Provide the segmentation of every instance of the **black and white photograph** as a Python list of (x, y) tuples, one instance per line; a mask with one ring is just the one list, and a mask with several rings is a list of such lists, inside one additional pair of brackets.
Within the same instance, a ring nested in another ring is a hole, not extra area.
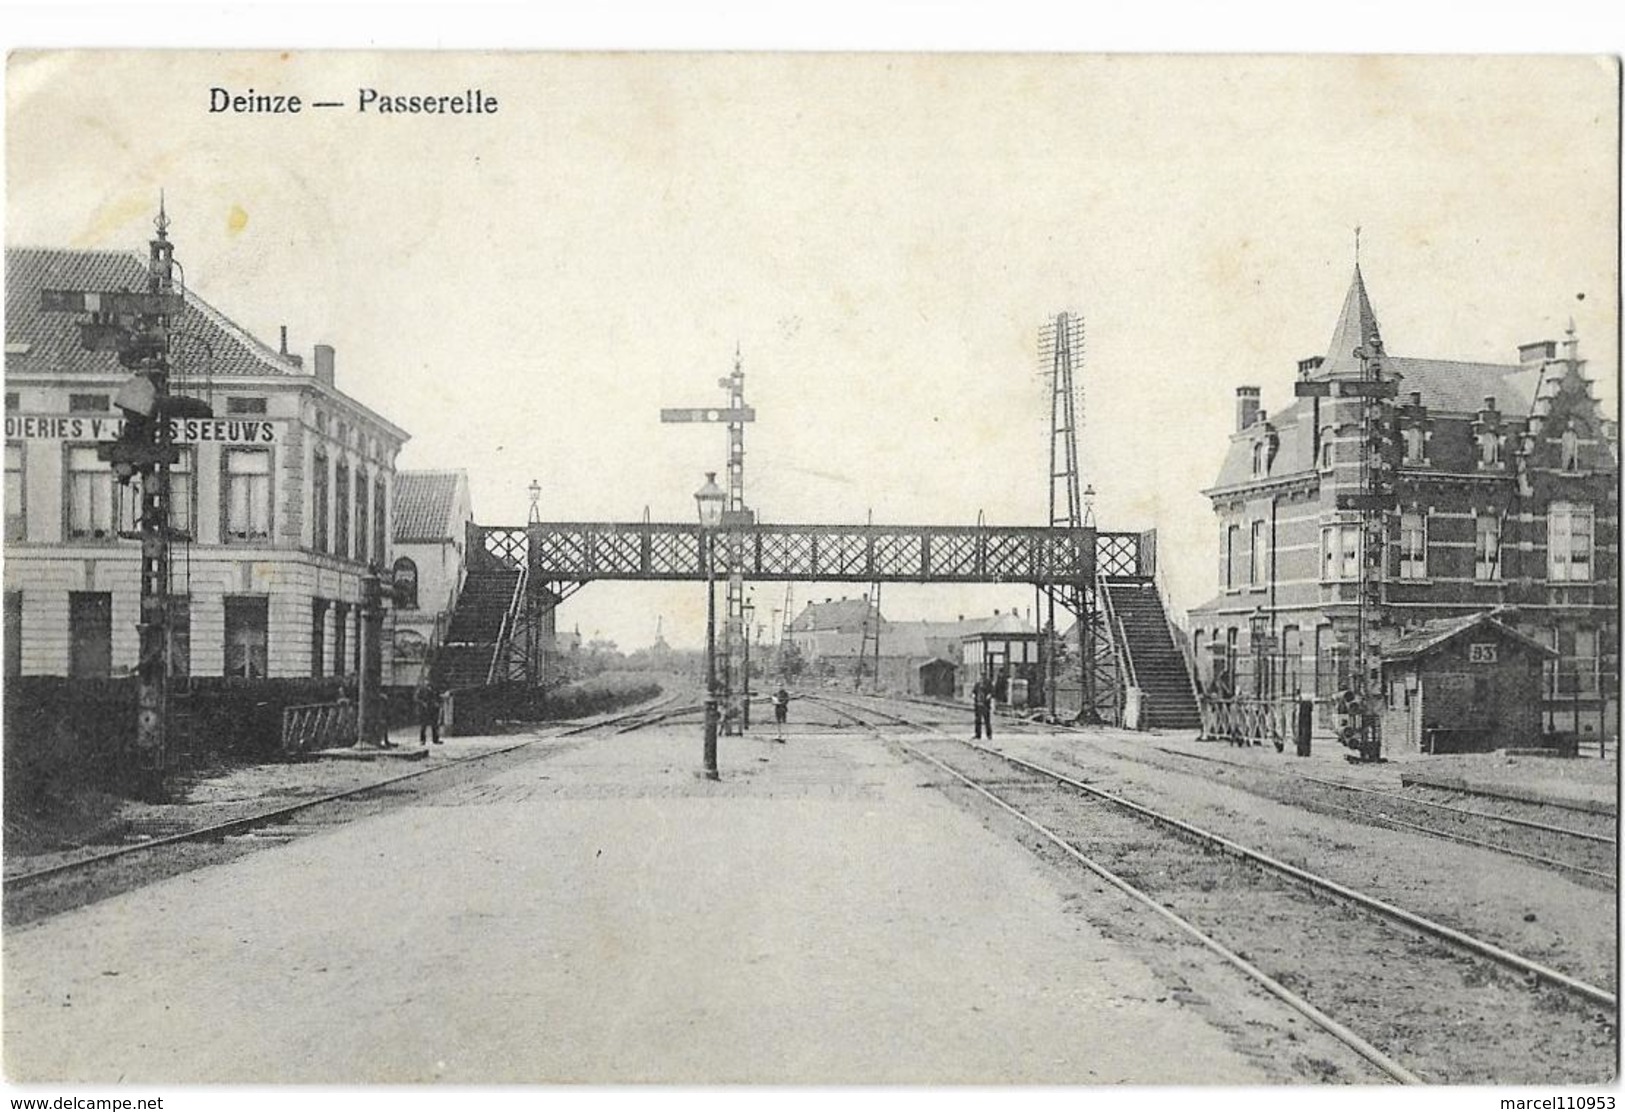
[(14, 1097), (216, 1098), (509, 1087), (1099, 1086), (1108, 1102), (1157, 1086), (1186, 1099), (1383, 1086), (1483, 1087), (1480, 1106), (1530, 1093), (1611, 1107), (1618, 1069), (1620, 59), (1592, 54), (77, 49), (18, 46), (6, 60), (3, 1077)]

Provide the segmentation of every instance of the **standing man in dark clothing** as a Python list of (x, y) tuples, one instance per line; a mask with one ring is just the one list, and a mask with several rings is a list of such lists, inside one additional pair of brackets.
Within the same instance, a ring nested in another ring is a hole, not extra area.
[(426, 679), (417, 689), (415, 697), (417, 705), (420, 728), (420, 745), (428, 745), (428, 736), (432, 730), (434, 744), (441, 745), (440, 727), (441, 695)]
[(773, 696), (774, 715), (776, 724), (782, 726), (787, 722), (787, 713), (790, 696), (786, 688), (781, 684)]
[(994, 687), (986, 676), (979, 678), (972, 691), (974, 714), (974, 738), (982, 739), (984, 728), (989, 741), (993, 736), (991, 717)]

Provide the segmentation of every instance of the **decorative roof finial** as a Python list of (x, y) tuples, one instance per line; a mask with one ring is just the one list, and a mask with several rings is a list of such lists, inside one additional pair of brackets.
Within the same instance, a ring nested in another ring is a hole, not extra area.
[(158, 238), (165, 239), (169, 222), (165, 207), (165, 194), (163, 189), (160, 189), (160, 211), (154, 221)]
[(1357, 225), (1354, 228), (1354, 250), (1356, 267), (1358, 267), (1360, 262), (1360, 250), (1361, 226)]

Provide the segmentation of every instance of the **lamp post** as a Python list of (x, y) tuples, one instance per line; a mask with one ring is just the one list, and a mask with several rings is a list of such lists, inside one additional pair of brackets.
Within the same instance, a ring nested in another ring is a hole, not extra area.
[(715, 532), (721, 520), (726, 495), (715, 481), (715, 472), (707, 472), (707, 482), (695, 495), (701, 532), (701, 559), (704, 566), (707, 596), (707, 618), (705, 664), (705, 704), (703, 761), (705, 778), (719, 780), (717, 761), (718, 697), (715, 661), (715, 577), (714, 558)]
[(747, 599), (741, 604), (743, 649), (743, 669), (741, 721), (742, 730), (748, 731), (751, 724), (751, 692), (750, 653), (754, 614), (754, 602)]
[(1256, 608), (1249, 618), (1249, 627), (1250, 641), (1254, 658), (1254, 696), (1261, 699), (1267, 695), (1266, 672), (1266, 642), (1269, 620), (1262, 606)]

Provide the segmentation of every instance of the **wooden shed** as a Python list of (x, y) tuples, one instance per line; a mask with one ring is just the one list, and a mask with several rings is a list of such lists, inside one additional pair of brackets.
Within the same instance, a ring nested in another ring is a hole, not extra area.
[(918, 691), (925, 696), (952, 699), (955, 693), (957, 665), (952, 661), (937, 656), (919, 664), (916, 670), (918, 679)]
[(1498, 620), (1491, 611), (1459, 618), (1433, 621), (1406, 630), (1382, 648), (1383, 702), (1381, 713), (1383, 748), (1390, 753), (1431, 753), (1476, 752), (1541, 744), (1542, 671), (1544, 662), (1557, 656), (1554, 651)]

